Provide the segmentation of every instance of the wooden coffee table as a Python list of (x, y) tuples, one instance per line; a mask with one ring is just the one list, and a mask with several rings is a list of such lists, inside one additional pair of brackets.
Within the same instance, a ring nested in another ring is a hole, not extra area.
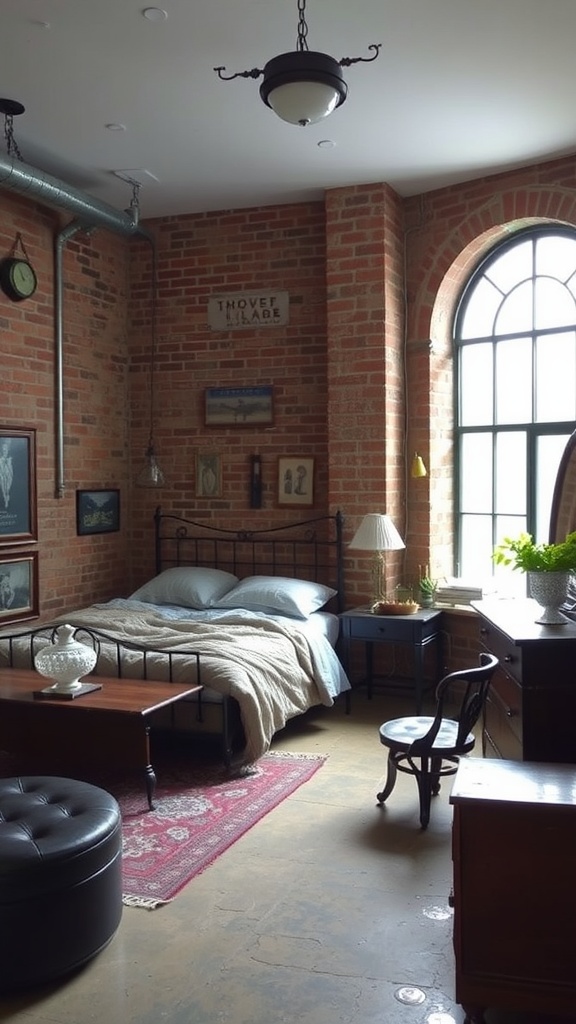
[(33, 670), (15, 669), (0, 669), (0, 748), (18, 754), (33, 754), (35, 759), (44, 757), (49, 761), (57, 755), (73, 765), (94, 764), (143, 769), (149, 808), (152, 810), (156, 779), (150, 756), (150, 714), (202, 689), (201, 685), (185, 685), (167, 682), (89, 676), (89, 680), (101, 684), (101, 688), (70, 700), (38, 698), (33, 695), (48, 683)]

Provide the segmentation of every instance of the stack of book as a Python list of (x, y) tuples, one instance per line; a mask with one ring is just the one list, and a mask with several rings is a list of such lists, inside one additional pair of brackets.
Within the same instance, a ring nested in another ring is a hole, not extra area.
[(472, 600), (479, 600), (486, 596), (487, 590), (485, 586), (467, 582), (458, 578), (447, 579), (444, 583), (439, 583), (436, 591), (435, 600), (435, 604), (465, 605), (469, 604)]

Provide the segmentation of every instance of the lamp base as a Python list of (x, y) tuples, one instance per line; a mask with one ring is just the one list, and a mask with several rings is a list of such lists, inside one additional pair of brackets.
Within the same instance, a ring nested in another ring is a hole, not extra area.
[(385, 592), (383, 587), (384, 571), (384, 556), (383, 552), (376, 552), (373, 557), (371, 570), (372, 580), (372, 604), (382, 601), (385, 597)]

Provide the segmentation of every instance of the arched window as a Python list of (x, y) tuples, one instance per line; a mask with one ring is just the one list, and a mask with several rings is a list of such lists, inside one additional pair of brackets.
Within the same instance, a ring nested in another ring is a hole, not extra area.
[(561, 453), (576, 424), (576, 229), (546, 226), (526, 230), (494, 248), (475, 271), (464, 289), (455, 318), (456, 394), (456, 573), (467, 578), (484, 579), (493, 573), (492, 549), (505, 537), (528, 531), (539, 541), (547, 541), (552, 491)]

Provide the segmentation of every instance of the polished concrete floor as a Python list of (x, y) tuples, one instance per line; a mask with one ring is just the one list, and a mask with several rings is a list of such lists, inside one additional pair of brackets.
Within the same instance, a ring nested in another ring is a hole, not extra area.
[[(397, 699), (380, 694), (368, 702), (360, 691), (354, 695), (351, 716), (341, 707), (317, 709), (287, 727), (273, 745), (286, 751), (321, 752), (329, 757), (315, 776), (248, 832), (171, 903), (153, 911), (125, 907), (120, 928), (108, 947), (80, 972), (59, 983), (23, 995), (0, 998), (0, 1020), (36, 1024), (254, 1024), (462, 1024), (464, 1013), (454, 1002), (453, 956), (451, 945), (452, 914), (447, 902), (451, 884), (449, 779), (433, 804), (430, 827), (424, 833), (419, 827), (415, 781), (401, 776), (385, 810), (374, 801), (386, 760), (376, 732), (381, 721), (410, 709)], [(489, 1010), (486, 1024), (545, 1024), (542, 1015), (499, 1014)]]

